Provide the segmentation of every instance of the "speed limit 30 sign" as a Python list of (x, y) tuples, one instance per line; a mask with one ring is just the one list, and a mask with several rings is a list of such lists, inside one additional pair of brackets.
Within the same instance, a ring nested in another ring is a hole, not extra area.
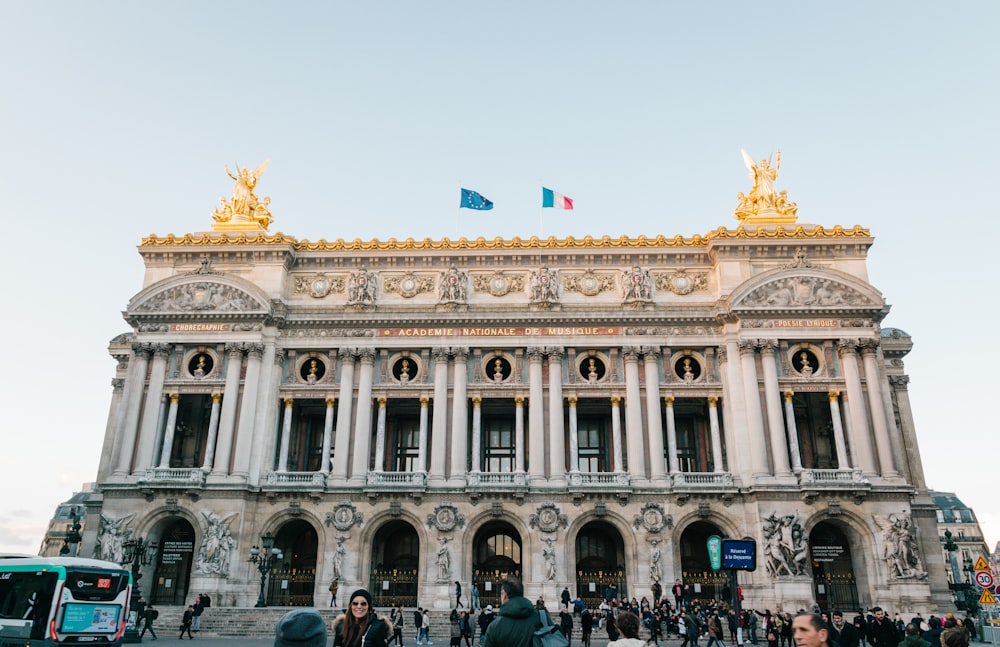
[(990, 571), (977, 571), (975, 574), (975, 579), (976, 583), (980, 588), (989, 589), (994, 586), (994, 577)]

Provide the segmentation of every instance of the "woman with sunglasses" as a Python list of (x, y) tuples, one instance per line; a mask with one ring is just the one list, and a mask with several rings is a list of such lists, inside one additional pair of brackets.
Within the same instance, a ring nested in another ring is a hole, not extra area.
[(346, 614), (337, 618), (333, 623), (334, 637), (333, 647), (387, 647), (387, 641), (393, 632), (391, 624), (387, 619), (379, 618), (373, 610), (371, 593), (364, 589), (359, 589), (350, 595)]

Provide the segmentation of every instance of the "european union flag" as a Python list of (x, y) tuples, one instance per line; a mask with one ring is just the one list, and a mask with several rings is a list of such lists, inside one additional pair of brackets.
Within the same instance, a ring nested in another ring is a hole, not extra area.
[(467, 208), (477, 210), (491, 210), (493, 207), (493, 202), (487, 199), (478, 192), (462, 188), (461, 195), (460, 208)]

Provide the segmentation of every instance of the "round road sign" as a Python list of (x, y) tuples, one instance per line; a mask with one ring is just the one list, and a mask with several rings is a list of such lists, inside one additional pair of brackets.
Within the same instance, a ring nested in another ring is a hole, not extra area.
[(977, 571), (975, 574), (975, 579), (977, 584), (980, 588), (989, 589), (994, 586), (994, 577), (990, 571)]

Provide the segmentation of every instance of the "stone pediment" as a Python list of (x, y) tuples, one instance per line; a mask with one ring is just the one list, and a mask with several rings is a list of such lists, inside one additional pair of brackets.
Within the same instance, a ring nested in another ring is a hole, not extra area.
[(734, 310), (782, 309), (837, 310), (882, 310), (885, 306), (883, 296), (871, 285), (843, 272), (821, 268), (788, 268), (771, 271), (755, 277), (735, 290), (730, 297), (730, 307)]
[(198, 315), (236, 315), (267, 314), (270, 310), (267, 296), (255, 286), (240, 279), (219, 275), (186, 275), (179, 277), (174, 277), (150, 286), (139, 293), (130, 301), (127, 311), (129, 315), (173, 314)]

